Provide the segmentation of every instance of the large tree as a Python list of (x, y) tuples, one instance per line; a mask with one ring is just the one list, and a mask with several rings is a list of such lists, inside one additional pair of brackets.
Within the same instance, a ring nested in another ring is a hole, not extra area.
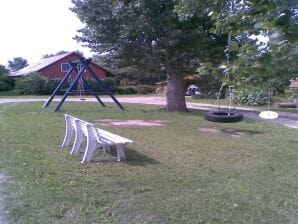
[(28, 65), (27, 60), (21, 57), (14, 57), (12, 61), (8, 61), (8, 67), (11, 72), (14, 72), (23, 68), (27, 66)]
[(185, 96), (184, 98), (185, 90), (183, 84), (183, 76), (194, 72), (199, 64), (207, 61), (214, 60), (218, 54), (223, 58), (223, 49), (224, 43), (221, 35), (217, 36), (211, 33), (212, 23), (209, 13), (212, 6), (213, 1), (195, 0), (196, 10), (192, 12), (191, 16), (181, 16), (180, 10), (184, 1), (170, 0), (72, 0), (74, 6), (72, 9), (86, 26), (78, 32), (82, 34), (75, 38), (84, 43), (94, 51), (98, 53), (108, 53), (110, 58), (111, 57), (124, 59), (127, 64), (136, 65), (140, 67), (154, 69), (158, 73), (162, 72), (166, 74), (167, 78), (167, 111), (186, 111)]

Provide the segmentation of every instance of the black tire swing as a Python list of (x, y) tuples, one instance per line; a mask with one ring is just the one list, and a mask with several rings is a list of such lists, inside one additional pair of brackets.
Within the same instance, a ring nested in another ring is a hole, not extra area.
[[(229, 67), (223, 66), (222, 67), (224, 70), (224, 75), (228, 84), (228, 96), (229, 103), (227, 108), (221, 109), (219, 102), (219, 99), (223, 90), (226, 85), (224, 81), (222, 84), (218, 93), (217, 98), (213, 107), (212, 110), (204, 114), (204, 119), (208, 121), (214, 122), (225, 123), (230, 123), (239, 122), (243, 120), (243, 114), (239, 112), (238, 113), (233, 105), (233, 88), (230, 84), (229, 69)], [(224, 52), (225, 52), (227, 60), (227, 64), (229, 64), (230, 55), (231, 39), (231, 31), (228, 36), (228, 44)], [(231, 10), (233, 10), (233, 6), (231, 6)], [(218, 105), (217, 107), (216, 109), (216, 105)]]
[(230, 123), (239, 122), (243, 120), (243, 114), (242, 114), (238, 112), (231, 112), (225, 111), (219, 110), (221, 111), (210, 111), (204, 114), (204, 119), (208, 121), (223, 123)]
[(225, 123), (230, 123), (239, 122), (243, 120), (243, 114), (239, 112), (238, 113), (234, 107), (232, 107), (233, 97), (233, 90), (231, 86), (229, 84), (228, 88), (229, 100), (229, 104), (228, 108), (226, 108), (222, 109), (219, 104), (219, 99), (224, 86), (223, 83), (218, 93), (215, 105), (217, 104), (218, 106), (217, 108), (214, 106), (211, 111), (208, 112), (204, 114), (204, 119), (208, 121), (214, 122)]

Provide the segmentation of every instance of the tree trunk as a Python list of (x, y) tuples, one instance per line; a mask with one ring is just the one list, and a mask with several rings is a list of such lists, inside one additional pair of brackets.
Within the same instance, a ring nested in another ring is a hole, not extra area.
[(167, 77), (167, 91), (166, 95), (167, 103), (166, 107), (167, 111), (179, 111), (183, 112), (187, 111), (185, 99), (185, 92), (183, 82), (183, 77), (179, 75), (173, 73), (169, 73)]

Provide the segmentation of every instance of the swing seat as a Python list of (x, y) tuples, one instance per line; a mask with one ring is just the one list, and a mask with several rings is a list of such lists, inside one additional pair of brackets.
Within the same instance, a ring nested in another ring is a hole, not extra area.
[(273, 111), (264, 111), (260, 113), (259, 116), (260, 118), (265, 119), (274, 119), (278, 118), (278, 113), (277, 113)]
[(230, 123), (239, 122), (243, 120), (243, 114), (238, 112), (233, 112), (221, 110), (217, 110), (219, 111), (210, 111), (204, 114), (204, 119), (208, 121), (214, 122), (225, 123)]

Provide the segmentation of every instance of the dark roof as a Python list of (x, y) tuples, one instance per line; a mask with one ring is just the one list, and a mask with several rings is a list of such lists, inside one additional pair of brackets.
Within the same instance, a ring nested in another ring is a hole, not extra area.
[[(55, 56), (42, 59), (38, 62), (30, 64), (27, 66), (15, 72), (10, 73), (9, 76), (14, 77), (22, 76), (30, 74), (34, 72), (37, 72), (43, 69), (60, 60), (72, 54), (77, 54), (75, 55), (80, 56), (75, 52), (71, 52), (67, 53)], [(98, 65), (97, 64), (92, 62), (92, 64), (100, 68), (106, 72), (107, 74), (107, 76), (113, 76), (113, 74), (107, 70)]]
[(27, 75), (34, 72), (37, 72), (46, 67), (74, 53), (75, 52), (71, 52), (69, 53), (63, 54), (55, 56), (42, 59), (38, 62), (30, 64), (27, 66), (15, 72), (10, 73), (9, 76), (20, 76)]

